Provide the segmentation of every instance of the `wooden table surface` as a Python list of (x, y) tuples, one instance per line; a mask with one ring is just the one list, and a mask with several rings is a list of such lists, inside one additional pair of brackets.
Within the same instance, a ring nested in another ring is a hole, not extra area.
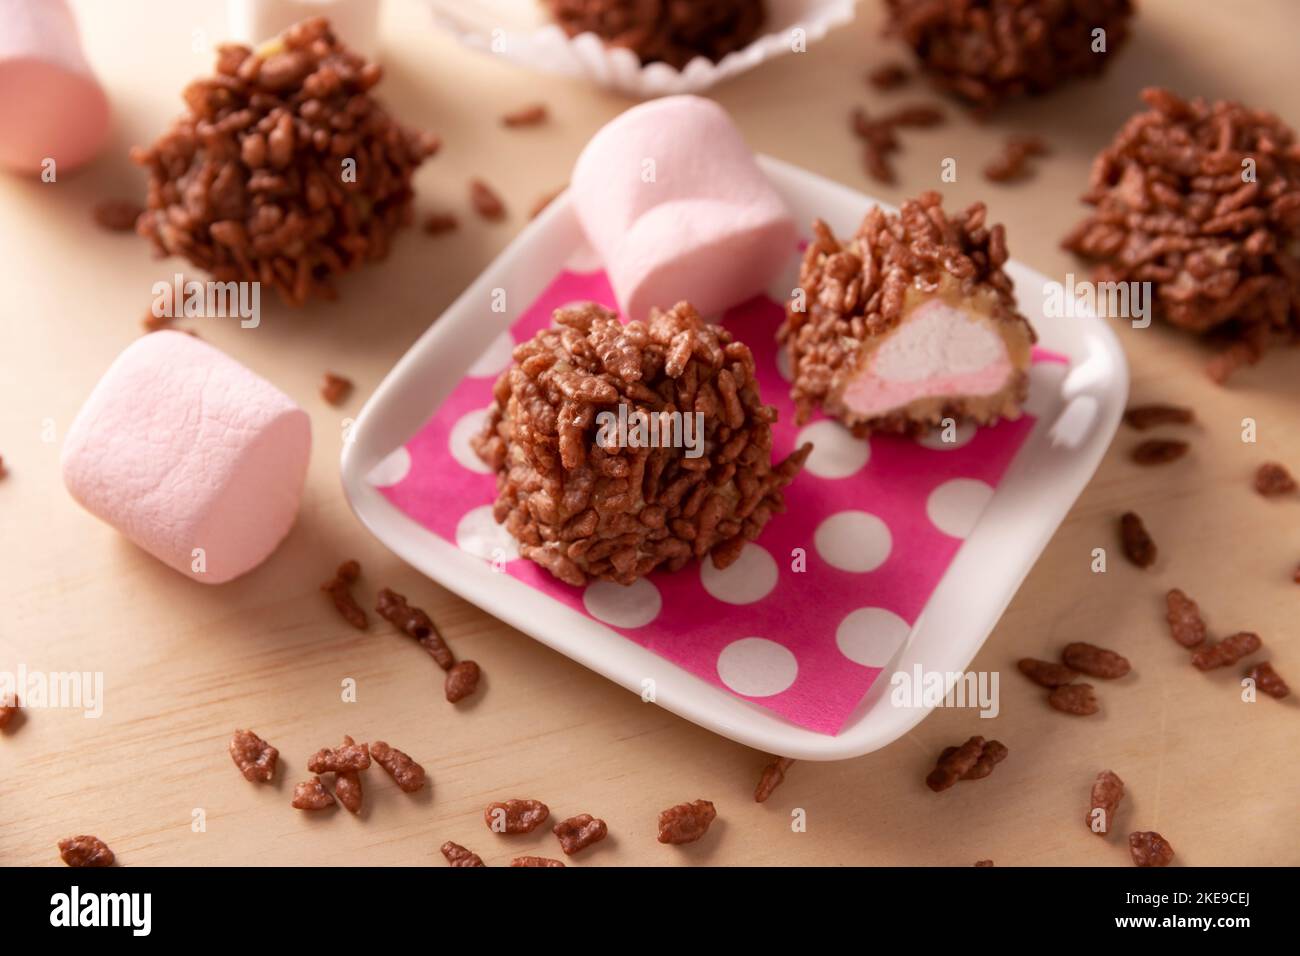
[[(379, 90), (400, 119), (442, 134), (446, 147), (418, 173), (418, 210), (456, 210), (464, 225), (452, 236), (402, 235), (388, 261), (344, 280), (341, 300), (293, 313), (270, 302), (256, 331), (212, 318), (188, 326), (287, 391), (312, 414), (315, 442), (302, 511), (289, 539), (261, 569), (223, 587), (197, 584), (166, 568), (77, 507), (60, 483), (59, 444), (81, 402), (114, 356), (137, 336), (153, 282), (183, 268), (179, 261), (153, 261), (143, 241), (95, 229), (89, 211), (100, 198), (142, 195), (142, 175), (125, 158), (129, 145), (149, 141), (179, 110), (182, 85), (211, 68), (210, 45), (224, 35), (221, 3), (78, 3), (86, 46), (117, 110), (111, 147), (90, 167), (50, 184), (0, 176), (0, 452), (11, 472), (0, 488), (0, 669), (103, 672), (103, 714), (95, 720), (69, 709), (32, 709), (0, 736), (0, 864), (57, 864), (56, 840), (83, 831), (106, 839), (124, 864), (442, 864), (437, 845), (455, 839), (497, 865), (520, 853), (558, 854), (546, 829), (508, 841), (484, 830), (483, 805), (510, 796), (542, 798), (558, 817), (588, 811), (607, 819), (612, 836), (574, 865), (797, 864), (1128, 865), (1123, 838), (1096, 839), (1081, 824), (1093, 775), (1111, 767), (1129, 786), (1117, 828), (1160, 830), (1185, 864), (1300, 864), (1300, 770), (1296, 700), (1242, 702), (1236, 668), (1202, 675), (1165, 633), (1162, 594), (1177, 585), (1199, 600), (1213, 631), (1257, 630), (1278, 670), (1300, 686), (1299, 587), (1290, 576), (1300, 557), (1300, 500), (1266, 502), (1250, 489), (1255, 465), (1276, 458), (1300, 473), (1299, 352), (1276, 352), (1223, 389), (1206, 381), (1201, 347), (1163, 328), (1121, 331), (1133, 370), (1133, 400), (1187, 403), (1199, 414), (1189, 457), (1165, 468), (1141, 469), (1127, 459), (1137, 433), (1125, 430), (971, 666), (1003, 673), (1000, 717), (982, 721), (970, 710), (938, 710), (896, 744), (855, 761), (798, 764), (767, 805), (751, 799), (765, 756), (693, 726), (578, 666), (434, 585), (387, 552), (353, 518), (340, 491), (337, 467), (343, 425), (408, 347), (523, 225), (534, 198), (564, 183), (581, 144), (629, 101), (570, 80), (543, 78), (461, 48), (436, 30), (416, 0), (389, 0), (384, 16), (387, 78)], [(713, 91), (756, 148), (894, 202), (938, 184), (940, 159), (958, 158), (959, 182), (942, 187), (951, 206), (983, 198), (1008, 229), (1012, 255), (1055, 277), (1080, 268), (1056, 244), (1078, 217), (1088, 164), (1149, 84), (1238, 99), (1300, 124), (1294, 0), (1144, 0), (1133, 40), (1106, 77), (1009, 110), (981, 126), (951, 107), (945, 128), (905, 134), (896, 189), (867, 181), (845, 119), (851, 106), (936, 99), (925, 86), (885, 95), (863, 85), (863, 70), (901, 53), (879, 35), (881, 3), (865, 3), (855, 24)], [(370, 588), (389, 584), (432, 612), (458, 654), (481, 662), (486, 683), (470, 706), (447, 705), (431, 662), (385, 624), (360, 635), (342, 623), (317, 588), (342, 557), (360, 559)], [(344, 735), (388, 740), (425, 764), (434, 786), (410, 798), (375, 770), (363, 815), (297, 813), (288, 800), (310, 753)], [(1091, 640), (1129, 655), (1135, 672), (1101, 688), (1103, 713), (1086, 720), (1058, 715), (1013, 667), (1021, 655), (1051, 656), (1069, 640)], [(977, 732), (1006, 742), (1011, 755), (989, 779), (935, 795), (922, 785), (938, 751)], [(978, 172), (1008, 132), (1043, 133), (1055, 150), (1030, 184), (989, 186)], [(273, 786), (251, 786), (233, 770), (225, 745), (233, 728), (247, 725), (280, 747), (283, 766)], [(715, 801), (720, 817), (705, 840), (681, 849), (655, 843), (656, 812), (697, 796)], [(1161, 547), (1156, 567), (1142, 572), (1119, 558), (1114, 524), (1124, 510), (1139, 510)], [(497, 186), (511, 206), (506, 224), (486, 225), (468, 212), (466, 181), (478, 174)], [(507, 132), (495, 120), (500, 113), (541, 97), (554, 115), (545, 128)], [(352, 376), (359, 388), (344, 408), (329, 408), (317, 392), (325, 368)], [(1112, 549), (1107, 573), (1090, 572), (1094, 547)], [(1243, 418), (1258, 423), (1258, 443), (1242, 442)], [(357, 681), (356, 703), (340, 700), (346, 678)], [(794, 809), (806, 812), (806, 833), (791, 830)]]

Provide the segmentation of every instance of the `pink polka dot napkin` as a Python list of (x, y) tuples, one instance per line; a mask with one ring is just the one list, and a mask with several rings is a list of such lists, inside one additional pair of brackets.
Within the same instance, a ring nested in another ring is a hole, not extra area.
[[(720, 572), (708, 560), (672, 573), (656, 573), (630, 587), (600, 581), (581, 589), (560, 582), (519, 555), (514, 543), (492, 519), (496, 480), (468, 447), (492, 400), (493, 382), (509, 364), (511, 348), (548, 324), (553, 310), (570, 302), (591, 300), (616, 308), (605, 274), (562, 272), (509, 330), (492, 344), (428, 422), (405, 446), (409, 467), (388, 474), (383, 494), (420, 525), (525, 583), (715, 685), (816, 732), (835, 735), (897, 651), (1031, 429), (1033, 416), (983, 429), (959, 428), (954, 442), (878, 437), (863, 442), (824, 418), (798, 428), (775, 336), (783, 306), (764, 295), (728, 312), (722, 323), (753, 350), (763, 399), (777, 407), (773, 454), (778, 461), (805, 440), (816, 446), (806, 466), (786, 492), (787, 513), (774, 516), (757, 542), (748, 544), (735, 564)], [(1062, 362), (1060, 357), (1038, 352), (1034, 361)]]

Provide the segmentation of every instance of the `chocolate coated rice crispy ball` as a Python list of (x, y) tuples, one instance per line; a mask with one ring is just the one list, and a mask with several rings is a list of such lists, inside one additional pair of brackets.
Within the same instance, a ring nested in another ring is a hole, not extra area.
[(545, 0), (552, 15), (570, 37), (592, 31), (609, 45), (630, 49), (644, 63), (663, 61), (679, 70), (697, 56), (703, 56), (715, 62), (747, 45), (757, 37), (765, 19), (763, 0), (585, 0)]
[[(862, 436), (874, 432), (918, 434), (948, 418), (986, 424), (1000, 417), (1016, 418), (1028, 388), (1027, 372), (1036, 335), (1016, 306), (1012, 281), (1002, 267), (1009, 257), (1003, 225), (986, 225), (986, 205), (977, 202), (955, 217), (946, 214), (939, 193), (930, 191), (903, 203), (897, 214), (873, 206), (852, 238), (840, 241), (820, 219), (813, 224), (814, 238), (804, 252), (799, 283), (804, 298), (799, 308), (792, 297), (778, 335), (790, 353), (793, 376), (791, 392), (801, 424), (818, 408)], [(1008, 366), (1005, 380), (996, 390), (977, 395), (934, 395), (916, 398), (886, 410), (864, 411), (854, 400), (855, 390), (874, 377), (874, 364), (882, 346), (908, 322), (936, 306), (992, 332), (1001, 340)]]
[[(473, 448), (499, 476), (495, 516), (520, 543), (520, 553), (571, 585), (582, 586), (592, 577), (628, 584), (658, 568), (678, 570), (692, 559), (712, 555), (715, 566), (723, 569), (736, 559), (745, 542), (757, 538), (772, 514), (784, 511), (782, 490), (796, 476), (812, 446), (805, 445), (773, 468), (771, 426), (777, 411), (760, 400), (751, 351), (722, 328), (704, 323), (692, 306), (683, 302), (666, 312), (653, 311), (649, 321), (621, 324), (616, 314), (590, 302), (556, 310), (552, 325), (514, 349), (514, 365), (496, 382), (494, 404)], [(703, 414), (703, 455), (692, 459), (683, 447), (601, 447), (598, 412), (616, 412), (625, 403), (628, 418), (677, 411)]]
[[(1127, 39), (1129, 18), (1134, 14), (1133, 0), (888, 0), (890, 19), (889, 31), (911, 45), (925, 71), (939, 87), (961, 98), (979, 112), (988, 112), (1010, 97), (1042, 94), (1073, 78), (1098, 74)], [(1106, 52), (1093, 52), (1093, 30), (1105, 29)]]
[(1210, 363), (1210, 375), (1221, 382), (1239, 365), (1253, 363), (1268, 344), (1300, 339), (1300, 148), (1291, 129), (1272, 114), (1225, 101), (1183, 100), (1165, 89), (1149, 88), (1141, 96), (1150, 109), (1132, 116), (1095, 160), (1084, 201), (1097, 208), (1063, 240), (1064, 247), (1096, 262), (1096, 280), (1152, 282), (1155, 312), (1171, 324), (1218, 340), (1225, 349)]
[[(315, 294), (333, 298), (332, 277), (386, 256), (392, 235), (412, 219), (412, 174), (439, 147), (436, 137), (411, 131), (396, 123), (370, 94), (383, 75), (381, 68), (346, 49), (335, 38), (325, 17), (302, 21), (257, 51), (233, 43), (219, 47), (215, 75), (191, 82), (182, 93), (188, 109), (152, 146), (132, 149), (132, 160), (149, 170), (147, 210), (137, 221), (137, 231), (152, 242), (158, 255), (181, 255), (222, 281), (258, 281), (275, 286), (288, 303), (300, 306)], [(345, 181), (344, 163), (355, 160), (355, 181)]]

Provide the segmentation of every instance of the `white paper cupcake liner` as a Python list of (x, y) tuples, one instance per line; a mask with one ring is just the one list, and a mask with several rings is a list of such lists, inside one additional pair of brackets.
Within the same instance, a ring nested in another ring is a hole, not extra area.
[(586, 33), (570, 38), (549, 18), (543, 5), (535, 0), (425, 0), (438, 24), (455, 35), (467, 47), (500, 56), (540, 72), (587, 77), (592, 83), (640, 98), (701, 92), (726, 79), (746, 71), (768, 59), (794, 51), (795, 29), (804, 31), (800, 39), (808, 45), (821, 39), (832, 29), (854, 19), (854, 0), (767, 0), (768, 14), (764, 35), (715, 63), (699, 56), (680, 71), (663, 62), (643, 65), (631, 50), (608, 47), (596, 34)]

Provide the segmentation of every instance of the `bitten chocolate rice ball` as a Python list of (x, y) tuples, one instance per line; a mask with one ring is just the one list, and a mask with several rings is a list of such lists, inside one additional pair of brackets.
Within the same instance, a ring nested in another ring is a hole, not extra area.
[(1255, 362), (1269, 345), (1300, 340), (1300, 148), (1291, 129), (1272, 114), (1224, 101), (1184, 100), (1166, 90), (1150, 87), (1141, 96), (1150, 109), (1132, 116), (1095, 160), (1084, 201), (1097, 208), (1063, 240), (1064, 247), (1094, 262), (1098, 282), (1150, 282), (1155, 314), (1177, 327), (1204, 335), (1222, 351), (1210, 362), (1209, 375), (1221, 383), (1239, 366)]
[(552, 15), (570, 37), (591, 31), (611, 46), (628, 48), (644, 63), (664, 62), (680, 70), (698, 55), (716, 61), (745, 46), (757, 37), (766, 17), (764, 0), (710, 0), (703, 2), (624, 0), (545, 0)]
[(315, 295), (333, 298), (333, 277), (385, 256), (394, 233), (412, 219), (412, 176), (421, 163), (438, 149), (437, 138), (406, 129), (393, 120), (370, 94), (382, 77), (381, 68), (346, 49), (335, 38), (325, 18), (303, 20), (256, 51), (241, 45), (219, 46), (215, 75), (189, 83), (182, 96), (189, 110), (150, 146), (132, 149), (132, 160), (149, 170), (147, 208), (135, 226), (161, 256), (179, 255), (211, 273), (216, 281), (259, 281), (275, 287), (287, 303), (300, 306)]
[(515, 348), (513, 365), (498, 381), (484, 431), (473, 442), (476, 451), (498, 476), (495, 516), (520, 543), (520, 553), (571, 585), (581, 586), (594, 578), (629, 584), (656, 569), (676, 570), (708, 554), (720, 570), (735, 560), (746, 541), (756, 539), (772, 515), (784, 510), (782, 489), (794, 479), (812, 447), (806, 444), (774, 467), (771, 457), (776, 410), (760, 401), (751, 351), (723, 328), (705, 323), (691, 305), (682, 302), (665, 313), (654, 309), (648, 322), (621, 323), (616, 314), (591, 302), (556, 310), (552, 325)]
[(789, 351), (793, 373), (792, 395), (802, 424), (817, 407), (862, 435), (872, 432), (919, 433), (947, 418), (984, 424), (1002, 417), (1017, 418), (1027, 390), (1034, 330), (1017, 310), (1010, 279), (1002, 267), (1009, 257), (1002, 225), (986, 226), (986, 207), (979, 202), (953, 218), (943, 212), (939, 193), (929, 192), (904, 203), (897, 215), (873, 207), (851, 239), (840, 241), (820, 219), (813, 224), (814, 238), (805, 251), (798, 287), (778, 335)]
[[(1099, 74), (1126, 40), (1134, 6), (1132, 0), (889, 0), (889, 31), (911, 45), (923, 68), (937, 86), (969, 103), (978, 113), (988, 113), (1008, 98), (1045, 93), (1071, 79)], [(1096, 49), (1102, 41), (1095, 30), (1104, 30), (1104, 50)]]

